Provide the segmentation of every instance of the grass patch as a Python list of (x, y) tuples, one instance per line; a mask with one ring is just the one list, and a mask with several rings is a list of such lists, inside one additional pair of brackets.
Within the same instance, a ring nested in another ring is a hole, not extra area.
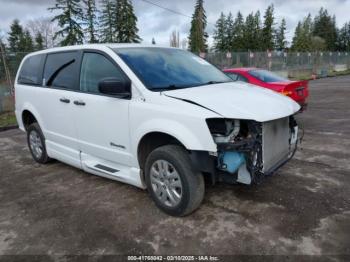
[(17, 125), (16, 117), (15, 116), (14, 112), (8, 112), (6, 113), (1, 113), (0, 116), (0, 127), (3, 127)]
[(311, 80), (312, 78), (313, 77), (308, 74), (299, 74), (295, 77), (289, 77), (290, 80), (297, 80), (295, 81), (302, 80)]
[(328, 74), (328, 76), (339, 76), (346, 75), (350, 74), (350, 70), (347, 70), (338, 72), (333, 71)]
[[(318, 76), (315, 78), (323, 78), (339, 76), (346, 75), (350, 75), (350, 70), (346, 70), (346, 71), (337, 72), (333, 71), (329, 72), (328, 73), (325, 77)], [(289, 77), (290, 80), (313, 80), (312, 75), (300, 73), (301, 74), (298, 74), (294, 77)]]

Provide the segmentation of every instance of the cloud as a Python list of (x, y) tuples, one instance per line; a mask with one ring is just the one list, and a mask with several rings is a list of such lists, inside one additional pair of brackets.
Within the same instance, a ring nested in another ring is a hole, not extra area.
[(10, 3), (18, 5), (16, 4), (32, 5), (30, 6), (37, 5), (44, 5), (51, 4), (55, 2), (55, 0), (0, 0), (0, 4), (6, 4)]
[[(327, 8), (330, 14), (336, 14), (338, 26), (342, 25), (349, 19), (350, 5), (350, 0), (291, 0), (287, 1), (283, 0), (273, 0), (269, 1), (261, 0), (240, 1), (236, 0), (205, 0), (205, 9), (207, 14), (208, 22), (207, 30), (209, 34), (213, 33), (214, 25), (222, 10), (225, 13), (232, 12), (234, 17), (239, 10), (245, 16), (250, 13), (260, 10), (262, 17), (265, 10), (270, 3), (274, 3), (277, 26), (283, 17), (287, 22), (288, 37), (290, 41), (294, 33), (294, 29), (298, 21), (301, 20), (309, 13), (316, 15), (321, 6)], [(145, 43), (150, 43), (154, 36), (158, 44), (168, 45), (170, 33), (174, 30), (179, 30), (181, 38), (187, 38), (188, 33), (190, 26), (191, 19), (185, 16), (192, 16), (194, 8), (195, 0), (147, 0), (149, 1), (186, 15), (184, 16), (165, 10), (141, 0), (133, 0), (134, 7), (138, 20), (139, 33)], [(7, 31), (12, 20), (19, 17), (23, 25), (33, 18), (53, 16), (46, 8), (54, 5), (55, 0), (0, 0), (0, 29)]]

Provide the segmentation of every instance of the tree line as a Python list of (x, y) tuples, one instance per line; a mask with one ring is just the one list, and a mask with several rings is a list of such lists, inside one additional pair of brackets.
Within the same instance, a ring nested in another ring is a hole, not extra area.
[[(142, 39), (138, 36), (137, 20), (131, 0), (100, 0), (101, 9), (97, 10), (97, 0), (56, 0), (55, 5), (47, 9), (57, 14), (51, 19), (50, 23), (57, 22), (57, 27), (52, 37), (56, 41), (56, 45), (63, 46), (87, 43), (104, 43), (108, 42), (129, 43), (139, 43)], [(32, 35), (29, 30), (24, 28), (17, 18), (12, 22), (8, 36), (8, 50), (12, 52), (28, 52), (48, 48), (47, 42), (40, 29), (36, 28), (35, 35)]]
[(245, 19), (240, 11), (237, 14), (235, 18), (233, 16), (231, 12), (226, 16), (223, 12), (220, 16), (215, 25), (214, 37), (214, 47), (215, 51), (221, 52), (234, 50), (241, 51), (253, 50), (256, 51), (277, 49), (281, 50), (285, 49), (287, 43), (285, 37), (286, 23), (283, 18), (280, 28), (277, 30), (274, 29), (274, 8), (272, 4), (266, 10), (264, 17), (264, 21), (262, 22), (260, 11), (250, 13)]
[[(214, 41), (213, 46), (213, 50), (217, 52), (242, 51), (292, 50), (293, 51), (320, 51), (324, 50), (335, 51), (350, 51), (350, 21), (346, 23), (340, 28), (337, 27), (335, 16), (331, 16), (326, 9), (321, 8), (318, 13), (313, 19), (310, 13), (305, 18), (300, 21), (295, 29), (294, 36), (290, 44), (285, 37), (287, 28), (286, 20), (283, 18), (277, 27), (274, 11), (274, 6), (270, 4), (265, 11), (262, 20), (260, 11), (250, 13), (245, 18), (239, 10), (235, 18), (230, 11), (227, 15), (222, 12), (216, 22), (213, 37)], [(207, 24), (205, 12), (203, 5), (203, 0), (197, 0), (194, 13), (192, 17), (191, 28), (189, 38), (189, 49), (194, 52), (207, 52), (208, 48), (207, 41), (208, 35), (205, 30)]]
[[(214, 41), (211, 51), (208, 47), (207, 19), (204, 7), (204, 0), (196, 0), (188, 38), (188, 50), (198, 53), (212, 51), (220, 52), (237, 51), (264, 51), (269, 50), (318, 51), (324, 50), (335, 51), (350, 51), (350, 21), (338, 29), (335, 16), (331, 16), (326, 9), (322, 8), (314, 18), (309, 14), (297, 24), (292, 42), (288, 43), (285, 36), (287, 27), (285, 18), (277, 26), (274, 5), (269, 5), (262, 16), (260, 11), (253, 12), (244, 17), (239, 10), (235, 16), (230, 12), (226, 14), (222, 12), (215, 24), (213, 36)], [(7, 49), (12, 52), (29, 52), (54, 46), (62, 46), (86, 43), (103, 43), (107, 42), (130, 43), (138, 43), (142, 41), (138, 34), (137, 20), (131, 0), (56, 0), (55, 5), (47, 9), (56, 15), (48, 21), (43, 21), (39, 23), (31, 23), (24, 28), (18, 20), (14, 20), (10, 27), (10, 31), (7, 39), (8, 45)], [(180, 43), (178, 33), (173, 32), (170, 37), (170, 45), (178, 47)], [(52, 38), (51, 45), (49, 45), (48, 37)], [(96, 8), (99, 2), (101, 9)], [(155, 44), (154, 37), (151, 44)]]

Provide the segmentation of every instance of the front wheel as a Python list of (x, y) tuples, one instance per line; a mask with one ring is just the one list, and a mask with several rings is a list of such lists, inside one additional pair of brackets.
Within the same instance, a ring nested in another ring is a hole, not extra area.
[(197, 209), (203, 200), (204, 194), (204, 180), (202, 174), (193, 170), (191, 162), (187, 151), (179, 145), (166, 145), (161, 147), (160, 147), (151, 152), (147, 159), (145, 167), (145, 178), (148, 190), (152, 198), (158, 207), (167, 214), (174, 216), (185, 216)]

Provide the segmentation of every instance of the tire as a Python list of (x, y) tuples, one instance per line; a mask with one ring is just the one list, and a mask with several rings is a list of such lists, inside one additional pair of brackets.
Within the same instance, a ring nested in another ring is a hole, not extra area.
[[(198, 208), (203, 200), (205, 189), (203, 175), (193, 169), (191, 161), (187, 151), (183, 147), (176, 145), (166, 145), (156, 149), (150, 153), (146, 161), (145, 168), (145, 179), (148, 191), (155, 204), (164, 212), (172, 216), (184, 216), (189, 214)], [(163, 176), (163, 181), (160, 180)]]
[(30, 125), (27, 129), (27, 140), (28, 146), (32, 156), (35, 161), (41, 164), (45, 164), (49, 162), (51, 160), (47, 154), (45, 142), (45, 138), (39, 125), (35, 122)]

